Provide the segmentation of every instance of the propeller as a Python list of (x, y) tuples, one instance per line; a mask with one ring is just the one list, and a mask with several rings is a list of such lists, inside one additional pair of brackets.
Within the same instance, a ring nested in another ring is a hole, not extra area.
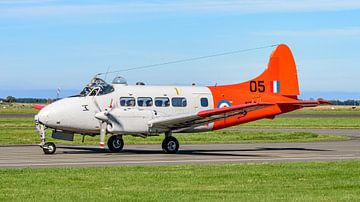
[(107, 111), (107, 109), (103, 110), (100, 107), (96, 99), (96, 96), (94, 96), (93, 99), (94, 104), (98, 110), (99, 112), (95, 114), (95, 118), (96, 118), (99, 120), (100, 124), (100, 148), (104, 148), (105, 146), (105, 136), (107, 132), (108, 120), (107, 114), (113, 109), (113, 100), (112, 98), (109, 105), (110, 111)]

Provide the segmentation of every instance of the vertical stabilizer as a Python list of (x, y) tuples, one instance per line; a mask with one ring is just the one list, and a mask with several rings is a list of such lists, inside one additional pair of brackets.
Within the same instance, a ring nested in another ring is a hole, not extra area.
[(296, 65), (293, 56), (289, 47), (283, 44), (279, 44), (276, 48), (271, 55), (270, 58), (267, 69), (258, 77), (254, 80), (264, 80), (265, 84), (269, 86), (268, 88), (268, 92), (273, 93), (278, 93), (282, 95), (289, 96), (296, 96), (300, 94), (299, 89), (297, 73)]

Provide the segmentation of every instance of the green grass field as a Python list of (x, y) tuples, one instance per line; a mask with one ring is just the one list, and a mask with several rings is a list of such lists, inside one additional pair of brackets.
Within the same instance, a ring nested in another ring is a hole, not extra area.
[(360, 201), (360, 161), (338, 161), (336, 162), (288, 163), (270, 164), (241, 164), (158, 166), (122, 167), (80, 168), (52, 168), (40, 169), (36, 168), (12, 169), (0, 169), (0, 201)]
[[(200, 133), (175, 134), (173, 135), (179, 140), (181, 144), (195, 144), (218, 143), (245, 143), (268, 142), (305, 142), (314, 141), (337, 140), (342, 140), (347, 139), (347, 137), (334, 135), (323, 135), (306, 132), (268, 132), (246, 131), (216, 131), (212, 132)], [(40, 139), (35, 130), (31, 128), (19, 129), (14, 129), (0, 129), (0, 144), (39, 144)], [(155, 137), (150, 137), (145, 139), (137, 137), (128, 136), (124, 136), (125, 144), (160, 144), (164, 138), (163, 135)], [(48, 133), (47, 141), (52, 141), (56, 143), (69, 144), (82, 144), (82, 135), (76, 135), (73, 142), (57, 140), (52, 139)], [(94, 137), (86, 136), (85, 140), (85, 144), (99, 144), (99, 136)]]
[(2, 103), (1, 105), (0, 103), (0, 114), (35, 114), (40, 110), (35, 109), (31, 107), (31, 104), (24, 104), (16, 103), (10, 104), (6, 103)]
[(305, 108), (291, 112), (293, 114), (332, 114), (334, 115), (339, 114), (356, 115), (360, 114), (360, 106), (337, 106), (331, 105), (329, 106), (321, 106), (315, 107)]
[[(360, 161), (337, 161), (335, 162), (274, 163), (270, 164), (226, 164), (204, 165), (140, 166), (81, 168), (46, 168), (0, 169), (0, 201), (146, 201), (360, 201)], [(268, 132), (246, 131), (217, 131), (199, 134), (175, 134), (181, 144), (231, 143), (280, 142), (295, 142), (337, 140), (347, 139), (347, 137), (331, 135), (322, 135), (305, 132)], [(360, 128), (360, 117), (350, 117), (312, 118), (282, 117), (272, 120), (262, 120), (242, 125), (239, 127), (280, 128)], [(0, 140), (0, 144), (39, 144), (39, 138), (34, 127), (33, 118), (0, 118)], [(292, 113), (305, 114), (360, 114), (360, 110), (347, 108), (320, 108), (300, 110)], [(125, 144), (161, 144), (163, 136), (144, 139), (128, 136), (124, 137)], [(0, 114), (33, 114), (38, 111), (27, 107), (17, 106), (17, 108), (9, 108), (0, 110)], [(81, 136), (77, 135), (74, 142), (47, 139), (56, 143), (81, 144)], [(85, 138), (85, 144), (98, 144), (99, 136)], [(5, 128), (7, 127), (30, 127), (28, 128)]]
[[(218, 131), (201, 134), (179, 134), (175, 136), (183, 143), (234, 143), (257, 142), (306, 141), (333, 140), (344, 139), (344, 137), (329, 135), (318, 135), (310, 133), (293, 133), (287, 132), (279, 133), (271, 132), (267, 133), (263, 132), (247, 131)], [(281, 117), (271, 120), (265, 119), (237, 126), (243, 128), (360, 128), (360, 117), (357, 116), (353, 117), (328, 117), (324, 118), (298, 117)], [(30, 127), (28, 128), (0, 128), (0, 144), (35, 144), (39, 142), (39, 138), (33, 128), (34, 124), (33, 118), (0, 118), (0, 127)], [(360, 110), (347, 107), (338, 107), (334, 109), (324, 107), (320, 108), (315, 108), (303, 109), (292, 113), (308, 114), (312, 114), (316, 115), (324, 113), (331, 114), (358, 114)], [(164, 137), (153, 137), (146, 139), (137, 138), (126, 136), (125, 138), (126, 144), (160, 144)], [(61, 141), (55, 140), (56, 143), (77, 144), (81, 144), (81, 136), (77, 135), (74, 142)], [(98, 144), (98, 137), (86, 137), (85, 144)], [(17, 112), (25, 112), (30, 109), (26, 105), (25, 107), (19, 106)], [(55, 141), (50, 138), (48, 140)], [(26, 111), (21, 111), (22, 109)]]
[[(310, 115), (315, 114), (332, 114), (334, 115), (338, 114), (355, 115), (360, 115), (360, 106), (320, 106), (318, 107), (310, 108), (306, 108), (298, 110), (290, 113), (293, 114), (306, 114)], [(15, 103), (11, 104), (3, 103), (1, 104), (0, 105), (0, 114), (35, 114), (39, 111), (37, 109), (33, 109), (30, 104), (25, 104)]]
[[(329, 135), (319, 135), (311, 133), (270, 132), (240, 131), (218, 131), (201, 134), (181, 134), (175, 135), (181, 143), (234, 143), (257, 142), (280, 142), (303, 141), (334, 140), (344, 139), (344, 137)], [(271, 120), (265, 119), (237, 126), (243, 128), (360, 128), (360, 116), (350, 116), (348, 117), (329, 117), (323, 118), (301, 117), (281, 117)], [(39, 142), (39, 138), (34, 128), (34, 120), (31, 118), (0, 118), (0, 133), (0, 144), (35, 144)], [(325, 113), (328, 114), (345, 114), (349, 115), (360, 114), (359, 108), (352, 109), (351, 107), (337, 107), (333, 109), (329, 107), (318, 107), (314, 108), (303, 109), (292, 113), (307, 114), (312, 114), (316, 115)], [(125, 138), (126, 144), (160, 144), (164, 137), (153, 137), (146, 139), (137, 138), (126, 136)], [(24, 114), (33, 112), (29, 105), (15, 105), (2, 110), (0, 113), (20, 113)], [(80, 144), (82, 138), (78, 134), (74, 142), (61, 141), (55, 140), (56, 143), (76, 144)], [(98, 137), (86, 137), (85, 144), (98, 144)], [(7, 127), (30, 127), (28, 128), (5, 128)], [(55, 141), (48, 137), (48, 140)]]
[[(236, 127), (256, 128), (260, 127), (261, 128), (360, 128), (360, 117), (342, 117), (320, 118), (312, 118), (306, 117), (302, 118), (292, 117), (280, 117), (272, 120), (270, 119), (266, 119), (260, 120), (237, 126)], [(19, 127), (27, 126), (31, 127), (34, 126), (34, 118), (0, 118), (0, 127)]]
[(320, 118), (310, 118), (306, 117), (302, 118), (290, 117), (280, 117), (272, 120), (264, 119), (236, 126), (236, 127), (255, 128), (334, 128), (332, 129), (341, 128), (360, 128), (360, 117), (342, 117)]

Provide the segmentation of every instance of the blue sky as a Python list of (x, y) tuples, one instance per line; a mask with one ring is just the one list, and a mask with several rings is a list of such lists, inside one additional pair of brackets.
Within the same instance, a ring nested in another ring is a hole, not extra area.
[[(274, 0), (264, 1), (236, 1), (228, 0), (192, 1), (188, 0), (180, 1), (105, 1), (9, 0), (0, 0), (0, 97), (11, 95), (18, 97), (55, 97), (57, 88), (62, 88), (62, 96), (79, 91), (96, 73), (105, 71), (109, 68), (114, 70), (229, 51), (283, 43), (288, 44), (292, 50), (297, 63), (301, 90), (306, 95), (332, 99), (338, 97), (342, 99), (353, 98), (360, 99), (360, 50), (360, 1), (347, 0), (293, 1)], [(194, 82), (200, 85), (206, 85), (235, 83), (252, 78), (265, 70), (272, 48), (196, 61), (170, 65), (157, 68), (120, 73), (131, 83), (142, 81), (148, 84), (174, 84), (189, 85)], [(109, 80), (116, 75), (108, 75)]]

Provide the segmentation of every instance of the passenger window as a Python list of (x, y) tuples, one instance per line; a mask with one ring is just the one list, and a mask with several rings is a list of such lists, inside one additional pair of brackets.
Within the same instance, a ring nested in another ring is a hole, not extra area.
[(170, 101), (169, 98), (165, 97), (156, 97), (155, 100), (155, 106), (160, 107), (168, 107), (170, 105)]
[(133, 97), (121, 97), (120, 100), (120, 105), (123, 106), (127, 106), (131, 107), (135, 106), (135, 98)]
[(186, 98), (182, 97), (174, 97), (176, 98), (172, 98), (172, 106), (175, 107), (186, 107), (187, 105), (187, 103)]
[(206, 98), (201, 98), (200, 103), (201, 101), (201, 106), (204, 107), (208, 107), (208, 99)]
[(137, 98), (137, 103), (139, 107), (149, 107), (153, 105), (153, 102), (151, 97), (141, 97)]

